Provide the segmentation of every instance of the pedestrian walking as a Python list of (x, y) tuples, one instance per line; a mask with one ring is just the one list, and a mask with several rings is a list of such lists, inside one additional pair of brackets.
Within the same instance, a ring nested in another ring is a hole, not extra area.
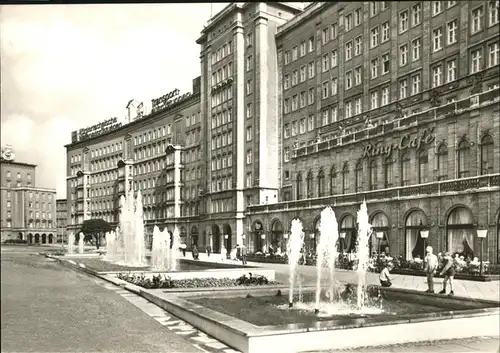
[(210, 257), (210, 256), (212, 249), (210, 245), (207, 245), (206, 248), (206, 252), (208, 257)]
[(443, 288), (439, 293), (440, 294), (446, 294), (446, 290), (447, 282), (449, 282), (450, 286), (450, 291), (449, 295), (451, 296), (454, 295), (453, 287), (452, 283), (455, 273), (455, 267), (454, 260), (449, 252), (445, 252), (443, 260), (444, 260), (444, 266), (442, 270), (441, 271), (440, 275), (444, 275)]
[(240, 248), (240, 254), (243, 266), (247, 264), (247, 249), (245, 245), (243, 243)]
[(427, 254), (424, 260), (424, 272), (425, 272), (427, 276), (427, 280), (428, 288), (426, 291), (428, 293), (434, 293), (434, 287), (433, 278), (437, 268), (438, 262), (437, 256), (433, 253), (433, 249), (431, 246), (427, 246), (426, 251)]

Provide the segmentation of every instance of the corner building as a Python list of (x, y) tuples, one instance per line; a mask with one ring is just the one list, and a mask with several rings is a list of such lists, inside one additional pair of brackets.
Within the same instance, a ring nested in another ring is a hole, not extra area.
[[(25, 240), (31, 244), (44, 244), (56, 242), (56, 226), (55, 222), (56, 210), (56, 204), (55, 200), (56, 190), (42, 187), (36, 186), (36, 165), (32, 164), (14, 161), (14, 152), (9, 148), (7, 153), (2, 149), (3, 155), (0, 159), (0, 189), (1, 211), (1, 242), (11, 239)], [(9, 155), (8, 159), (3, 157)]]
[[(317, 241), (320, 212), (325, 206), (332, 206), (336, 214), (344, 252), (354, 250), (357, 233), (356, 213), (362, 200), (366, 200), (373, 230), (384, 233), (380, 248), (395, 256), (401, 255), (407, 259), (423, 255), (425, 244), (431, 245), (438, 251), (448, 250), (478, 257), (480, 244), (476, 229), (488, 229), (483, 258), (493, 263), (500, 261), (500, 177), (499, 50), (498, 1), (424, 1), (398, 2), (378, 1), (374, 2), (335, 2), (310, 4), (304, 12), (279, 28), (276, 36), (279, 83), (280, 161), (279, 165), (280, 203), (248, 207), (246, 224), (253, 239), (264, 238), (266, 242), (284, 248), (292, 219), (301, 218), (306, 232), (306, 246), (313, 249)], [(377, 251), (378, 240), (373, 236), (370, 242), (371, 250)], [(422, 229), (429, 229), (429, 237), (425, 240), (419, 235)]]
[[(223, 244), (228, 250), (243, 241), (242, 237), (247, 231), (244, 227), (245, 210), (250, 204), (277, 203), (279, 190), (277, 163), (279, 159), (279, 126), (276, 118), (278, 105), (278, 82), (275, 40), (276, 29), (301, 11), (290, 3), (235, 3), (229, 5), (210, 20), (197, 42), (201, 47), (201, 111), (206, 120), (206, 174), (206, 188), (208, 213), (199, 219), (203, 226), (203, 247), (210, 243), (214, 252), (218, 252)], [(261, 248), (250, 238), (250, 246)]]

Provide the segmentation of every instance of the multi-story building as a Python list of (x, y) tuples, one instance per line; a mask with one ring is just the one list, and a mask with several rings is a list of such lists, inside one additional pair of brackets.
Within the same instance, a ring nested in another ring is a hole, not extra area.
[[(201, 73), (198, 90), (191, 98), (156, 111), (117, 129), (68, 144), (68, 226), (76, 229), (85, 217), (99, 217), (116, 222), (118, 196), (130, 187), (143, 192), (148, 235), (154, 224), (171, 229), (176, 224), (188, 245), (197, 244), (202, 250), (209, 243), (215, 252), (243, 242), (254, 252), (272, 245), (284, 247), (292, 218), (302, 219), (307, 235), (307, 246), (314, 247), (319, 235), (317, 231), (320, 210), (331, 205), (337, 216), (344, 251), (353, 250), (356, 238), (356, 209), (366, 199), (374, 230), (385, 233), (381, 245), (387, 252), (409, 258), (422, 254), (426, 242), (439, 249), (476, 255), (479, 245), (475, 232), (479, 227), (489, 229), (485, 259), (497, 263), (500, 256), (500, 187), (499, 56), (498, 1), (425, 1), (399, 2), (377, 1), (313, 3), (303, 10), (288, 3), (241, 3), (228, 5), (208, 22), (197, 42), (201, 47)], [(429, 239), (420, 237), (421, 229), (429, 229)]]
[[(267, 242), (283, 244), (292, 219), (297, 217), (303, 221), (309, 247), (314, 245), (318, 237), (317, 230), (320, 212), (325, 206), (332, 206), (337, 217), (344, 250), (349, 252), (356, 245), (356, 212), (361, 202), (366, 199), (373, 229), (384, 233), (382, 248), (407, 259), (423, 255), (425, 242), (438, 249), (478, 256), (480, 240), (475, 236), (478, 228), (488, 229), (485, 260), (499, 261), (500, 187), (499, 49), (498, 1), (420, 1), (404, 2), (372, 1), (317, 3), (308, 6), (302, 14), (280, 27), (276, 37), (279, 70), (283, 83), (279, 92), (283, 110), (278, 113), (281, 127), (280, 204), (248, 207), (247, 225), (256, 240), (265, 230)], [(420, 229), (430, 230), (428, 240), (421, 239)], [(376, 250), (376, 238), (373, 234), (372, 251)]]
[(56, 199), (56, 216), (57, 238), (57, 242), (63, 243), (67, 240), (66, 236), (67, 214), (67, 199)]
[(2, 149), (0, 161), (0, 178), (1, 222), (1, 241), (3, 242), (9, 239), (19, 239), (28, 241), (30, 243), (54, 243), (56, 230), (54, 219), (56, 213), (55, 202), (55, 189), (37, 187), (35, 177), (36, 165), (14, 161), (14, 153), (11, 147), (7, 146)]
[(208, 213), (203, 219), (204, 230), (203, 245), (210, 244), (217, 253), (222, 244), (229, 249), (241, 242), (244, 231), (244, 213), (247, 205), (278, 202), (278, 124), (276, 119), (278, 84), (276, 50), (274, 37), (278, 27), (300, 12), (299, 8), (288, 3), (233, 3), (226, 7), (209, 21), (197, 42), (201, 47), (201, 111), (206, 123), (206, 153), (204, 157), (207, 162), (205, 185)]
[[(178, 89), (153, 101), (151, 113), (144, 116), (141, 114), (126, 125), (122, 125), (114, 118), (90, 128), (72, 132), (73, 142), (67, 145), (67, 231), (77, 232), (85, 219), (101, 218), (113, 225), (117, 225), (120, 196), (132, 190), (141, 192), (148, 235), (152, 237), (153, 225), (159, 225), (172, 231), (174, 225), (178, 225), (185, 242), (188, 232), (187, 227), (191, 218), (199, 214), (204, 208), (200, 205), (199, 192), (203, 182), (202, 165), (203, 146), (201, 137), (203, 125), (200, 114), (200, 78), (193, 80), (193, 92), (180, 95)], [(197, 230), (196, 226), (191, 226), (190, 233), (196, 238)]]

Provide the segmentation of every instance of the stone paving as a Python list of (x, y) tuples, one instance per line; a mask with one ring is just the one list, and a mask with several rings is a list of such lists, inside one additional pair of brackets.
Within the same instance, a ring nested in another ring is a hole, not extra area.
[(115, 292), (137, 307), (170, 331), (185, 338), (186, 340), (190, 341), (192, 345), (204, 352), (213, 353), (242, 353), (229, 347), (216, 339), (209, 336), (203, 332), (152, 303), (138, 295), (127, 290), (109, 283), (102, 281), (102, 285), (107, 289)]

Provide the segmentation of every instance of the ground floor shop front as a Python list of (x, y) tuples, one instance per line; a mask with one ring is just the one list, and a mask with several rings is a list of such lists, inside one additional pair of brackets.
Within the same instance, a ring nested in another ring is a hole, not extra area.
[[(466, 258), (480, 257), (482, 242), (483, 252), (483, 262), (500, 263), (500, 191), (498, 187), (487, 187), (464, 193), (441, 193), (424, 197), (419, 195), (405, 197), (370, 199), (366, 200), (369, 218), (373, 231), (370, 240), (371, 252), (383, 251), (393, 256), (401, 256), (408, 260), (424, 256), (425, 246), (430, 245), (434, 248), (435, 252), (448, 251), (462, 255)], [(296, 201), (271, 205), (253, 207), (247, 215), (246, 226), (249, 235), (247, 244), (251, 251), (286, 249), (292, 220), (297, 219), (301, 220), (305, 236), (305, 250), (314, 252), (317, 243), (321, 236), (318, 230), (321, 211), (328, 206), (332, 207), (338, 224), (339, 240), (339, 249), (350, 253), (356, 248), (357, 228), (357, 214), (364, 195), (352, 195), (350, 202), (335, 202), (343, 199), (328, 198)], [(481, 241), (476, 230), (487, 230), (486, 237)], [(375, 237), (378, 231), (379, 238)]]

